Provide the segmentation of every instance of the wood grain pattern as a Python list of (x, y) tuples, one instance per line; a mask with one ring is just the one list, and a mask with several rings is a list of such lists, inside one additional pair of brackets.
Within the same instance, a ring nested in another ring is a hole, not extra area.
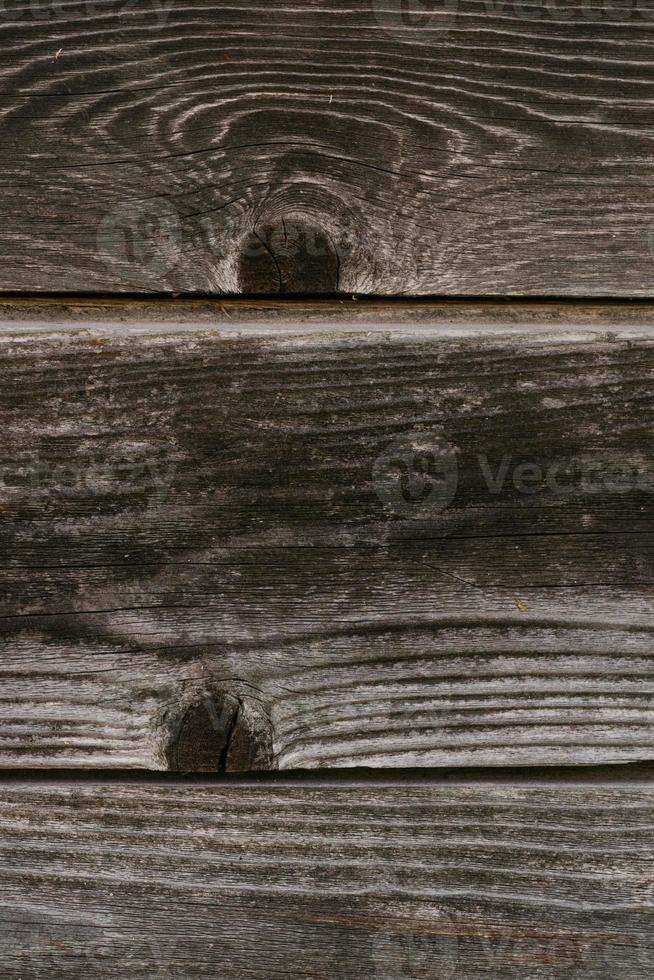
[(0, 969), (6, 978), (138, 978), (238, 977), (385, 978), (537, 980), (607, 980), (617, 974), (630, 980), (649, 980), (654, 966), (654, 795), (651, 782), (630, 785), (551, 783), (450, 783), (355, 784), (163, 785), (17, 783), (0, 785), (0, 850), (3, 878)]
[[(121, 307), (106, 307), (114, 321), (82, 330), (55, 319), (40, 334), (21, 321), (0, 328), (0, 383), (2, 499), (0, 765), (217, 769), (593, 763), (648, 759), (654, 755), (652, 629), (654, 621), (651, 433), (654, 338), (642, 320), (569, 327), (502, 327), (512, 316), (497, 311), (496, 323), (466, 330), (435, 312), (430, 326), (366, 326), (338, 334), (293, 324), (276, 336), (215, 306), (213, 324), (121, 325)], [(455, 494), (443, 501), (438, 476), (401, 468), (425, 457), (433, 466), (457, 464)]]
[(334, 292), (394, 295), (653, 295), (652, 104), (654, 93), (652, 14), (646, 0), (630, 2), (522, 0), (385, 0), (266, 3), (244, 0), (76, 3), (62, 0), (8, 0), (0, 18), (0, 186), (3, 198), (0, 288), (7, 290), (251, 293)]

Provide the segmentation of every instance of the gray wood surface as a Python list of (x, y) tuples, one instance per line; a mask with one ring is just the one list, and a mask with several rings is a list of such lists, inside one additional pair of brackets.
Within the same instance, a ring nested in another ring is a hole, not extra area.
[(0, 786), (0, 859), (2, 870), (0, 973), (9, 980), (52, 980), (58, 978), (254, 978), (289, 977), (405, 980), (569, 980), (650, 980), (654, 966), (654, 794), (651, 781), (627, 784), (553, 782), (467, 783), (459, 779), (447, 782), (255, 784), (5, 783)]
[(653, 14), (648, 1), (573, 0), (569, 3), (472, 0), (324, 0), (320, 3), (205, 0), (77, 3), (60, 0), (7, 0), (0, 18), (0, 184), (3, 202), (0, 242), (0, 289), (30, 291), (353, 292), (371, 294), (556, 295), (651, 296), (654, 283), (651, 102), (654, 97)]
[(378, 325), (364, 303), (336, 308), (352, 321), (328, 329), (329, 307), (301, 308), (278, 325), (279, 307), (236, 315), (236, 306), (177, 304), (164, 323), (156, 309), (98, 305), (93, 323), (67, 304), (33, 308), (20, 304), (0, 310), (1, 538), (0, 766), (137, 767), (194, 770), (369, 766), (532, 765), (651, 759), (654, 753), (652, 378), (654, 363), (651, 307), (596, 313), (585, 307), (547, 307), (422, 307), (419, 323), (398, 307), (397, 322)]

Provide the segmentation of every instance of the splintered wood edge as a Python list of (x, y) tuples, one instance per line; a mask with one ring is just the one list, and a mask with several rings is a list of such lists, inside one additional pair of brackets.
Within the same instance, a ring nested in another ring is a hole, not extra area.
[(222, 339), (289, 336), (319, 338), (352, 333), (432, 338), (521, 339), (542, 343), (552, 340), (579, 343), (596, 341), (599, 335), (606, 340), (654, 340), (654, 301), (620, 302), (567, 301), (536, 302), (527, 300), (478, 302), (458, 300), (430, 301), (359, 300), (325, 301), (163, 299), (73, 298), (38, 299), (0, 297), (0, 341), (14, 340), (24, 335), (72, 335), (142, 337), (199, 333)]

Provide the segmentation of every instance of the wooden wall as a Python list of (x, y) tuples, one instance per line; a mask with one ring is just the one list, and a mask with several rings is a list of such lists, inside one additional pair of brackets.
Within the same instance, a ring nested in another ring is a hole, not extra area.
[(654, 353), (651, 304), (368, 303), (114, 302), (71, 300), (5, 303), (0, 308), (2, 582), (0, 736), (0, 856), (4, 886), (0, 966), (8, 977), (245, 977), (524, 978), (650, 978), (652, 966), (652, 625), (652, 380)]
[(76, 977), (214, 977), (428, 978), (582, 978), (627, 976), (632, 980), (650, 980), (654, 963), (652, 890), (654, 884), (653, 783), (513, 779), (503, 781), (437, 780), (242, 783), (8, 782), (0, 790), (4, 913), (0, 963), (4, 976), (49, 980)]
[(190, 310), (181, 302), (173, 310), (187, 321), (121, 325), (113, 306), (99, 303), (75, 329), (63, 320), (35, 333), (33, 321), (6, 320), (0, 344), (4, 542), (8, 559), (0, 571), (4, 596), (0, 761), (1, 765), (233, 769), (599, 763), (643, 760), (652, 751), (653, 465), (652, 458), (654, 347), (648, 324), (653, 308), (597, 313), (590, 307), (540, 306), (540, 321), (506, 324), (502, 306), (421, 306), (422, 323), (413, 323), (410, 306), (394, 310), (399, 324), (374, 326), (365, 303), (341, 307), (342, 322), (304, 323), (301, 312), (282, 324), (209, 303)]
[(654, 199), (652, 195), (654, 12), (644, 0), (63, 0), (4, 0), (0, 15), (0, 977), (10, 980), (250, 980), (651, 980), (654, 968), (654, 508)]
[(3, 225), (0, 237), (0, 289), (22, 291), (321, 293), (412, 295), (651, 296), (654, 279), (652, 251), (654, 208), (651, 185), (654, 18), (649, 0), (323, 0), (311, 3), (250, 0), (6, 0), (0, 20), (0, 186), (3, 192)]

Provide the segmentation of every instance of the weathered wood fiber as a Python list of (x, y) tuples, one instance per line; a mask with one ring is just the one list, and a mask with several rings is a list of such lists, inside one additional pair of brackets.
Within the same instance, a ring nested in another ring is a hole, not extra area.
[[(448, 326), (367, 328), (336, 336), (300, 327), (275, 337), (223, 318), (209, 330), (179, 323), (168, 331), (98, 323), (92, 331), (61, 327), (38, 334), (19, 323), (2, 326), (0, 351), (1, 495), (0, 765), (240, 769), (278, 767), (551, 764), (649, 759), (654, 755), (652, 382), (654, 347), (646, 326), (522, 331)], [(458, 483), (448, 486), (454, 460)]]
[(452, 0), (366, 0), (362, 2), (217, 2), (7, 0), (0, 19), (0, 185), (3, 201), (0, 289), (71, 291), (76, 290), (407, 294), (651, 296), (654, 285), (651, 104), (654, 97), (653, 14), (648, 1)]
[(445, 783), (212, 785), (60, 784), (27, 782), (0, 786), (0, 859), (2, 866), (0, 970), (7, 979), (110, 978), (278, 977), (497, 980), (611, 980), (650, 980), (654, 966), (654, 796), (651, 783), (619, 785)]

